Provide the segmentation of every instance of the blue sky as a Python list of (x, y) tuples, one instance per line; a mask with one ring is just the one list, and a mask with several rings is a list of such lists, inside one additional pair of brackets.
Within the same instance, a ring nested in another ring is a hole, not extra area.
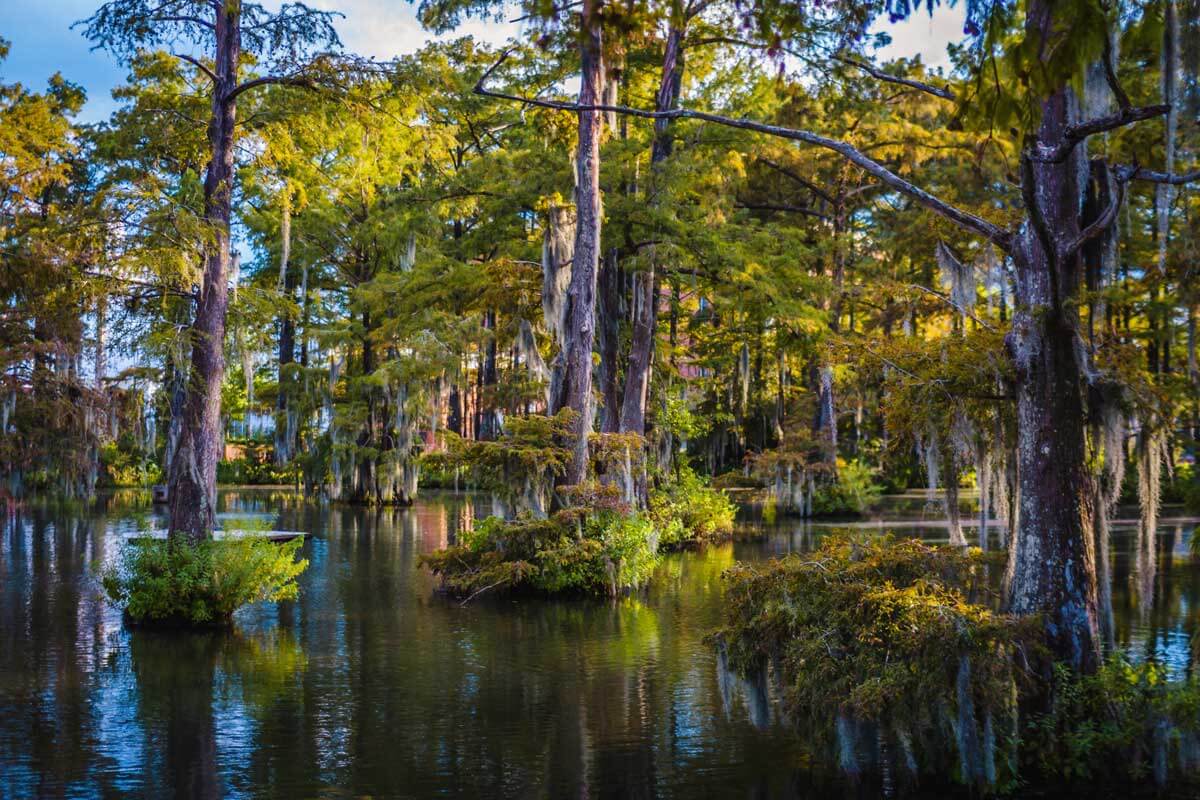
[[(92, 50), (79, 29), (71, 30), (71, 24), (92, 14), (100, 0), (0, 0), (0, 36), (12, 42), (10, 57), (0, 68), (4, 82), (17, 81), (40, 90), (50, 75), (57, 71), (87, 89), (88, 99), (80, 120), (90, 122), (105, 118), (115, 106), (109, 91), (123, 81), (125, 70), (106, 53)], [(417, 23), (414, 6), (403, 0), (318, 0), (309, 4), (342, 12), (346, 16), (336, 24), (347, 50), (379, 59), (417, 50), (430, 36)], [(956, 9), (940, 7), (932, 17), (922, 12), (896, 25), (882, 23), (880, 27), (891, 35), (894, 41), (883, 56), (921, 54), (928, 65), (945, 64), (945, 43), (962, 38), (962, 3)], [(517, 26), (471, 22), (461, 28), (456, 35), (470, 34), (495, 44), (518, 32)]]

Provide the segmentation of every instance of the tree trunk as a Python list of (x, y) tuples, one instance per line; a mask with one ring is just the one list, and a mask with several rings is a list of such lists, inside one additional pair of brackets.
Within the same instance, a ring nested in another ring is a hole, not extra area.
[[(633, 308), (632, 313), (633, 329), (621, 412), (620, 431), (645, 435), (645, 418), (658, 308), (659, 282), (656, 272), (657, 252), (652, 248), (648, 260), (648, 269), (634, 276)], [(654, 110), (663, 111), (675, 108), (679, 100), (685, 63), (683, 46), (684, 26), (671, 25), (665, 47), (662, 74)], [(655, 131), (651, 157), (651, 203), (658, 206), (662, 189), (661, 166), (671, 154), (673, 143), (669, 118), (655, 119)]]
[[(294, 377), (290, 368), (295, 361), (295, 323), (289, 310), (280, 316), (280, 325), (278, 355), (278, 386), (275, 429), (275, 463), (280, 466), (289, 463), (294, 455), (295, 443), (295, 426), (292, 421), (294, 412), (289, 410), (290, 395)], [(290, 252), (291, 222), (290, 204), (285, 196), (281, 220), (280, 234), (281, 240), (279, 290), (290, 302), (295, 291), (296, 283), (294, 274), (288, 270)]]
[(479, 375), (480, 401), (477, 413), (477, 439), (490, 441), (498, 438), (500, 425), (495, 405), (498, 380), (497, 363), (497, 344), (496, 340), (497, 328), (495, 311), (491, 310), (484, 313), (484, 328), (490, 332), (485, 348), (484, 360)]
[(225, 98), (236, 85), (240, 48), (240, 6), (223, 3), (215, 16), (216, 58), (211, 117), (208, 130), (210, 157), (204, 184), (204, 217), (211, 230), (204, 249), (202, 284), (192, 327), (192, 361), (179, 444), (175, 451), (169, 478), (170, 535), (184, 535), (196, 542), (211, 536), (215, 521), (216, 473), (221, 435), (221, 388), (224, 376), (224, 339), (228, 296), (227, 271), (229, 261), (236, 102)]
[[(1016, 614), (1043, 614), (1047, 639), (1055, 657), (1082, 671), (1094, 670), (1099, 660), (1095, 558), (1092, 532), (1092, 477), (1086, 462), (1083, 365), (1079, 362), (1077, 300), (1082, 277), (1081, 254), (1067, 252), (1066, 243), (1075, 241), (1080, 231), (1082, 148), (1077, 147), (1060, 162), (1036, 162), (1026, 157), (1022, 179), (1029, 219), (1014, 240), (1013, 257), (1016, 273), (1016, 307), (1006, 343), (1015, 362), (1018, 423), (1019, 527), (1010, 551), (1007, 607)], [(1075, 105), (1070, 88), (1063, 84), (1044, 101), (1038, 139), (1045, 148), (1062, 143)], [(1027, 38), (1038, 43), (1050, 40), (1067, 21), (1054, 19), (1055, 6), (1048, 0), (1033, 0), (1026, 24)]]
[[(601, 228), (601, 198), (599, 181), (601, 118), (598, 111), (580, 111), (578, 133), (576, 202), (577, 222), (573, 264), (566, 309), (565, 371), (561, 398), (550, 405), (555, 408), (569, 407), (575, 411), (573, 453), (564, 481), (568, 485), (581, 484), (586, 477), (588, 462), (588, 437), (592, 430), (592, 351), (595, 324), (594, 313)], [(603, 84), (600, 3), (596, 0), (584, 0), (580, 35), (581, 77), (579, 104), (586, 107), (598, 104)]]
[(618, 432), (621, 412), (619, 383), (620, 329), (620, 284), (621, 280), (617, 248), (610, 248), (600, 268), (599, 285), (599, 317), (598, 324), (602, 405), (601, 431), (607, 433)]

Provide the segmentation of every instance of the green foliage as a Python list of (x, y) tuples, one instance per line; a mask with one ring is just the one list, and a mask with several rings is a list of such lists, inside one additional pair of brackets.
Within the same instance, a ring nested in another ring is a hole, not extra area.
[(689, 468), (682, 468), (674, 479), (661, 488), (650, 491), (649, 514), (660, 532), (660, 541), (665, 546), (676, 546), (689, 543), (709, 541), (731, 533), (737, 507), (724, 493), (707, 485), (702, 478)]
[[(936, 732), (957, 725), (976, 723), (990, 716), (997, 722), (1014, 718), (1013, 695), (1019, 672), (1010, 656), (1017, 650), (1036, 648), (1038, 627), (967, 600), (986, 592), (988, 559), (982, 554), (906, 540), (832, 537), (812, 554), (790, 556), (761, 565), (738, 565), (727, 571), (725, 624), (713, 637), (734, 670), (745, 675), (761, 675), (772, 663), (786, 709), (820, 736), (833, 737), (832, 722), (840, 717), (883, 726), (888, 735), (907, 742), (922, 769), (951, 769), (956, 749)], [(960, 680), (964, 682), (974, 710), (961, 708)]]
[[(1160, 770), (1174, 771), (1179, 763), (1186, 764), (1195, 757), (1200, 726), (1200, 680), (1169, 681), (1164, 666), (1152, 662), (1134, 664), (1117, 655), (1105, 663), (1094, 675), (1081, 676), (1062, 664), (1055, 667), (1051, 689), (1052, 701), (1048, 711), (1032, 715), (1022, 731), (1021, 751), (1023, 766), (1048, 781), (1087, 782), (1092, 785), (1137, 784), (1154, 774), (1156, 760)], [(1160, 772), (1157, 779), (1172, 777)]]
[(605, 510), (588, 514), (570, 509), (547, 519), (520, 518), (509, 522), (492, 516), (462, 534), (462, 543), (421, 557), (421, 563), (442, 579), (443, 588), (453, 595), (470, 598), (486, 591), (502, 589), (615, 596), (646, 584), (658, 562), (658, 535), (651, 520), (641, 514), (631, 516)]
[(298, 464), (294, 462), (283, 466), (279, 466), (270, 461), (264, 461), (248, 456), (244, 456), (231, 460), (221, 460), (217, 466), (217, 480), (219, 484), (236, 485), (274, 485), (294, 483), (298, 476)]
[(882, 488), (876, 481), (876, 470), (858, 459), (839, 464), (836, 482), (818, 486), (813, 497), (813, 510), (815, 515), (842, 516), (854, 516), (863, 514), (882, 494)]
[(548, 508), (550, 492), (556, 477), (562, 474), (570, 460), (571, 452), (565, 444), (569, 440), (574, 411), (564, 409), (554, 416), (534, 415), (506, 419), (504, 434), (492, 441), (471, 440), (444, 431), (445, 450), (422, 456), (422, 463), (452, 482), (453, 470), (463, 470), (466, 484), (496, 493), (521, 511), (530, 511), (542, 516)]
[(178, 537), (167, 540), (136, 540), (127, 544), (115, 561), (101, 573), (102, 584), (111, 601), (125, 610), (130, 618), (139, 623), (177, 625), (206, 625), (227, 623), (236, 609), (246, 604), (294, 599), (299, 591), (295, 579), (307, 568), (308, 560), (295, 558), (304, 540), (298, 538), (284, 544), (276, 544), (262, 537), (245, 536), (229, 540), (192, 543)]
[(121, 439), (107, 442), (100, 448), (101, 480), (106, 485), (118, 487), (143, 487), (152, 485), (162, 480), (162, 473), (157, 464), (138, 448), (132, 446), (128, 436)]

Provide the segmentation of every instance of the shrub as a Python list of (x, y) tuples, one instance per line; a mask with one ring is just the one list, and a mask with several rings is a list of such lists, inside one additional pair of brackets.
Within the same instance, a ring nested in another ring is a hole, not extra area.
[(280, 545), (258, 536), (247, 536), (232, 540), (193, 543), (177, 537), (167, 540), (139, 540), (128, 543), (114, 563), (101, 573), (102, 584), (110, 600), (123, 609), (134, 622), (179, 625), (226, 624), (238, 608), (249, 603), (295, 599), (298, 589), (295, 579), (307, 566), (307, 560), (295, 558), (303, 541), (299, 538)]
[(677, 479), (650, 493), (650, 517), (658, 527), (662, 544), (670, 546), (715, 539), (732, 532), (737, 507), (724, 493), (709, 486), (691, 469), (680, 469)]
[(1121, 783), (1140, 782), (1152, 776), (1159, 785), (1193, 765), (1200, 750), (1200, 685), (1195, 679), (1169, 683), (1164, 667), (1152, 662), (1133, 664), (1118, 655), (1106, 662), (1094, 675), (1080, 676), (1064, 665), (1056, 665), (1053, 676), (1052, 703), (1047, 711), (1032, 715), (1022, 735), (1022, 762), (1028, 771), (1043, 776), (1043, 781)]
[(489, 590), (524, 589), (554, 593), (573, 592), (612, 596), (645, 585), (658, 562), (658, 535), (651, 520), (642, 515), (626, 515), (611, 511), (586, 512), (573, 508), (546, 519), (523, 517), (510, 522), (491, 516), (461, 535), (461, 543), (420, 557), (422, 565), (441, 577), (444, 591), (468, 599)]
[(103, 485), (121, 487), (138, 487), (151, 485), (161, 480), (161, 472), (156, 464), (135, 445), (128, 441), (131, 437), (125, 436), (121, 440), (108, 442), (101, 447), (99, 453), (101, 468), (100, 478)]
[[(910, 540), (830, 538), (815, 553), (776, 560), (760, 566), (737, 565), (727, 572), (725, 625), (713, 638), (729, 665), (741, 675), (763, 676), (773, 668), (786, 710), (846, 757), (864, 740), (884, 740), (901, 765), (918, 764), (922, 771), (945, 775), (957, 771), (965, 784), (994, 783), (1012, 776), (995, 774), (996, 766), (1010, 761), (1005, 749), (1015, 724), (1014, 686), (1019, 674), (1010, 655), (1017, 648), (1034, 646), (1038, 627), (966, 601), (969, 595), (986, 591), (985, 556)], [(939, 732), (956, 731), (949, 740)]]
[(1189, 773), (1200, 761), (1200, 680), (1169, 682), (1163, 667), (1152, 663), (1134, 665), (1116, 656), (1091, 675), (1082, 675), (1059, 663), (1049, 667), (1040, 618), (1006, 616), (968, 598), (992, 600), (986, 568), (998, 568), (997, 556), (910, 540), (830, 538), (815, 553), (790, 556), (758, 566), (738, 565), (727, 571), (725, 625), (711, 638), (729, 669), (760, 682), (771, 673), (780, 686), (779, 699), (794, 721), (809, 728), (812, 740), (837, 750), (843, 768), (861, 752), (890, 758), (895, 777), (948, 777), (990, 791), (1014, 791), (1029, 783), (1053, 790), (1061, 785), (1074, 795), (1083, 785), (1141, 787), (1149, 776), (1160, 786), (1173, 779), (1195, 780)]

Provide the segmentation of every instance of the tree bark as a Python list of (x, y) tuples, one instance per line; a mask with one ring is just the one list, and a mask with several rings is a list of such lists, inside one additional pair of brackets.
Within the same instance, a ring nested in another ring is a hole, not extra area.
[(490, 333), (485, 348), (484, 359), (479, 375), (480, 399), (476, 427), (478, 440), (494, 441), (498, 436), (500, 426), (497, 412), (494, 406), (496, 399), (496, 387), (498, 383), (496, 333), (497, 335), (496, 313), (493, 309), (484, 313), (483, 325)]
[[(1079, 237), (1084, 151), (1078, 147), (1060, 161), (1035, 161), (1026, 155), (1022, 181), (1029, 218), (1012, 243), (1016, 274), (1016, 307), (1007, 345), (1015, 363), (1018, 423), (1019, 527), (1009, 555), (1008, 610), (1018, 614), (1042, 614), (1053, 655), (1083, 672), (1094, 670), (1100, 660), (1094, 543), (1092, 535), (1092, 476), (1086, 461), (1083, 365), (1080, 356), (1077, 301), (1083, 273), (1080, 253), (1063, 246)], [(1055, 147), (1063, 143), (1076, 101), (1065, 83), (1042, 102), (1042, 119), (1037, 136), (1041, 147)], [(1056, 8), (1050, 0), (1032, 1), (1025, 31), (1030, 41), (1045, 44), (1070, 21), (1055, 18)]]
[(599, 283), (599, 315), (598, 325), (601, 379), (602, 412), (601, 431), (607, 433), (618, 432), (621, 412), (621, 403), (619, 385), (619, 368), (620, 290), (621, 278), (617, 250), (613, 247), (607, 253), (600, 268)]
[(192, 326), (192, 361), (180, 438), (171, 464), (169, 481), (170, 535), (184, 535), (195, 542), (210, 537), (215, 524), (216, 474), (221, 436), (221, 388), (225, 372), (224, 343), (228, 296), (227, 277), (230, 249), (230, 229), (236, 111), (236, 101), (227, 97), (236, 85), (241, 48), (239, 4), (222, 2), (215, 16), (215, 76), (208, 133), (210, 157), (204, 184), (204, 214), (210, 232), (204, 248), (202, 283)]
[[(656, 272), (657, 251), (652, 248), (648, 260), (648, 269), (635, 275), (632, 313), (633, 329), (621, 411), (620, 431), (645, 435), (645, 418), (658, 308), (659, 282)], [(685, 28), (673, 24), (668, 31), (660, 85), (656, 98), (656, 112), (676, 108), (679, 100), (685, 63), (683, 44)], [(655, 120), (655, 132), (651, 155), (651, 203), (657, 205), (662, 188), (661, 169), (673, 150), (670, 119), (659, 118)]]
[[(592, 352), (595, 322), (595, 300), (601, 229), (601, 196), (599, 183), (601, 119), (599, 110), (579, 111), (578, 134), (576, 203), (577, 225), (571, 279), (568, 291), (566, 315), (565, 372), (561, 398), (551, 406), (557, 408), (568, 407), (575, 410), (573, 454), (563, 482), (569, 485), (581, 484), (586, 477), (588, 462), (588, 439), (593, 427), (592, 374)], [(581, 106), (595, 106), (600, 100), (603, 82), (601, 6), (599, 0), (584, 0), (580, 35), (581, 75), (579, 102)]]
[[(278, 355), (278, 385), (275, 430), (275, 461), (277, 465), (284, 465), (290, 462), (294, 453), (295, 430), (289, 412), (289, 400), (291, 385), (295, 382), (290, 367), (295, 361), (295, 323), (289, 310), (280, 317), (280, 325)], [(295, 291), (296, 283), (294, 273), (288, 271), (291, 241), (291, 220), (290, 203), (286, 195), (281, 214), (280, 237), (281, 241), (279, 291), (290, 301)]]

